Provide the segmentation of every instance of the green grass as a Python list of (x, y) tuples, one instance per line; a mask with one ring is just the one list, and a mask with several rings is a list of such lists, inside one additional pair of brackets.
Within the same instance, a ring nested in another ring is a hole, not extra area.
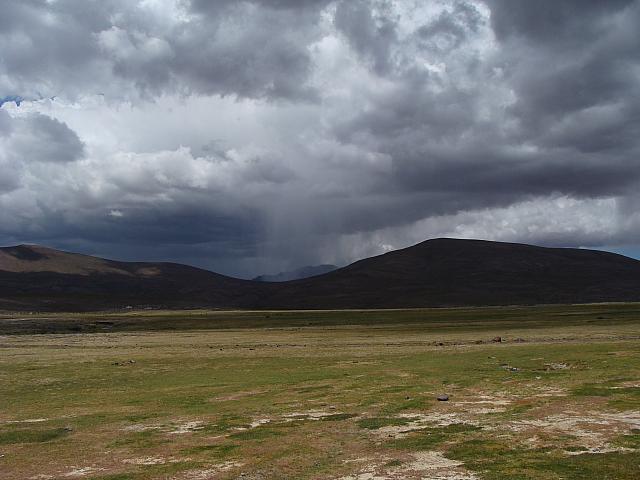
[(484, 480), (517, 479), (555, 479), (578, 480), (590, 479), (621, 480), (631, 480), (639, 477), (638, 454), (609, 453), (593, 454), (583, 454), (572, 456), (562, 455), (550, 448), (530, 448), (514, 447), (502, 442), (484, 439), (477, 439), (464, 442), (448, 450), (448, 457), (462, 461), (474, 470), (480, 472)]
[[(221, 480), (237, 479), (243, 471), (248, 478), (325, 479), (362, 473), (364, 457), (381, 472), (404, 472), (421, 452), (434, 452), (464, 463), (459, 468), (482, 479), (517, 479), (640, 478), (639, 433), (630, 422), (603, 429), (597, 415), (631, 415), (639, 411), (640, 353), (640, 308), (636, 305), (595, 305), (591, 306), (344, 312), (271, 312), (268, 320), (259, 312), (156, 312), (106, 315), (35, 316), (36, 323), (50, 321), (57, 325), (95, 322), (99, 318), (112, 318), (122, 331), (77, 335), (25, 334), (34, 324), (28, 321), (21, 334), (0, 337), (0, 478), (28, 478), (46, 474), (60, 479), (79, 467), (101, 468), (84, 478), (108, 480), (196, 477), (214, 469)], [(602, 429), (602, 443), (622, 450), (610, 453), (588, 454), (583, 437), (543, 424), (548, 417), (585, 414), (584, 428)], [(395, 433), (411, 422), (413, 432)], [(435, 401), (443, 393), (449, 394), (449, 402)], [(549, 364), (566, 364), (569, 368), (551, 369)], [(492, 344), (493, 336), (502, 336), (505, 342)], [(159, 461), (154, 465), (143, 464), (149, 458)], [(275, 328), (262, 328), (269, 319)], [(176, 330), (163, 331), (170, 322)], [(441, 418), (453, 423), (442, 427)]]
[[(327, 327), (347, 325), (361, 325), (371, 327), (379, 327), (405, 325), (418, 325), (436, 332), (452, 332), (483, 331), (499, 329), (510, 330), (524, 327), (529, 328), (543, 329), (560, 325), (573, 326), (604, 327), (623, 324), (634, 325), (640, 315), (640, 303), (519, 306), (499, 307), (477, 307), (371, 310), (321, 310), (300, 312), (296, 311), (215, 311), (209, 310), (171, 311), (155, 310), (84, 313), (46, 313), (24, 314), (0, 313), (0, 334), (67, 333), (117, 332), (178, 331), (212, 329), (310, 327)], [(19, 322), (2, 320), (10, 320), (15, 317), (21, 318)], [(484, 340), (490, 341), (492, 336)]]
[(116, 440), (108, 444), (108, 448), (113, 448), (126, 447), (132, 449), (147, 449), (159, 446), (167, 442), (158, 431), (151, 430), (145, 430), (147, 431), (138, 432), (124, 433)]
[(226, 458), (230, 456), (233, 452), (239, 448), (239, 445), (235, 444), (218, 444), (216, 445), (201, 445), (194, 447), (188, 448), (181, 451), (187, 455), (204, 454), (208, 456), (218, 458)]
[(597, 384), (586, 384), (573, 389), (572, 393), (577, 396), (596, 396), (603, 397), (626, 396), (640, 397), (640, 387), (627, 387), (627, 388)]
[(112, 474), (114, 475), (109, 475), (97, 477), (92, 477), (92, 480), (135, 480), (135, 475), (131, 474)]
[(388, 426), (402, 426), (410, 423), (411, 419), (404, 417), (375, 417), (371, 418), (365, 418), (358, 421), (357, 425), (361, 428), (373, 430), (379, 429)]
[(57, 428), (53, 429), (40, 430), (36, 429), (24, 429), (0, 432), (0, 444), (40, 443), (53, 441), (67, 436), (70, 432), (68, 429), (62, 428)]
[(229, 438), (236, 440), (242, 441), (253, 440), (262, 440), (283, 435), (281, 431), (276, 429), (265, 427), (258, 427), (253, 429), (242, 431), (230, 434)]
[(616, 439), (614, 443), (619, 446), (626, 448), (634, 449), (639, 450), (640, 448), (640, 429), (632, 429), (630, 434), (623, 435)]
[(446, 441), (453, 441), (464, 436), (459, 434), (466, 434), (480, 430), (481, 428), (477, 426), (464, 424), (452, 424), (446, 426), (434, 428), (429, 428), (409, 433), (407, 437), (396, 440), (390, 444), (394, 448), (402, 450), (410, 450), (414, 451), (431, 450), (440, 445)]

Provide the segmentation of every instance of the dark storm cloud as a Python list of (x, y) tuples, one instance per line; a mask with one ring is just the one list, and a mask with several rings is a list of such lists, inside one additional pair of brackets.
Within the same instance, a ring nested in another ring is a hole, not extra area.
[(486, 0), (492, 12), (491, 18), (494, 31), (499, 39), (503, 40), (507, 37), (522, 37), (529, 41), (540, 43), (553, 48), (578, 48), (586, 42), (592, 41), (594, 35), (598, 35), (610, 28), (611, 16), (617, 14), (621, 10), (634, 4), (634, 0), (564, 0), (560, 1), (552, 0), (538, 0), (534, 2), (523, 0)]
[(539, 2), (513, 2), (491, 1), (493, 26), (506, 51), (510, 48), (513, 54), (504, 54), (505, 69), (517, 96), (514, 113), (536, 133), (546, 124), (574, 112), (605, 104), (637, 105), (639, 88), (637, 73), (639, 61), (637, 53), (640, 37), (637, 26), (640, 19), (640, 7), (638, 2), (628, 1), (599, 2), (595, 1)]
[(427, 48), (444, 49), (456, 48), (462, 45), (464, 41), (468, 38), (468, 33), (477, 31), (482, 23), (482, 18), (476, 7), (472, 4), (465, 2), (458, 2), (453, 5), (452, 10), (446, 10), (442, 12), (431, 22), (424, 25), (417, 29), (416, 34), (424, 40), (424, 44)]
[[(3, 148), (0, 152), (0, 195), (4, 193), (14, 191), (19, 185), (19, 177), (20, 167), (13, 159), (9, 157), (8, 153)], [(4, 147), (8, 144), (8, 140), (13, 130), (13, 122), (10, 116), (0, 108), (0, 148)]]
[[(84, 211), (78, 209), (73, 212), (66, 212), (58, 210), (48, 210), (46, 205), (41, 206), (45, 211), (47, 220), (45, 226), (46, 238), (50, 241), (59, 242), (67, 238), (81, 238), (89, 242), (99, 243), (107, 239), (112, 243), (117, 243), (125, 247), (130, 244), (145, 245), (149, 248), (157, 243), (160, 237), (164, 243), (189, 245), (209, 243), (214, 239), (219, 245), (227, 245), (228, 249), (242, 251), (245, 255), (254, 249), (262, 230), (260, 220), (251, 210), (238, 208), (231, 212), (220, 208), (212, 207), (194, 197), (186, 201), (163, 207), (159, 205), (143, 207), (128, 206), (122, 217), (111, 215), (95, 216), (95, 211), (89, 208)], [(223, 256), (229, 254), (222, 251), (218, 255)]]
[(96, 209), (89, 206), (67, 210), (40, 205), (42, 220), (38, 225), (38, 230), (22, 231), (21, 241), (33, 241), (73, 251), (79, 251), (134, 261), (172, 261), (188, 263), (233, 275), (251, 276), (253, 270), (242, 265), (241, 259), (256, 257), (264, 232), (262, 216), (255, 209), (238, 207), (227, 209), (200, 195), (193, 195), (167, 205), (127, 206), (122, 215), (113, 215), (120, 210), (111, 210), (112, 215), (97, 214)]
[(88, 72), (99, 67), (98, 52), (97, 46), (91, 37), (92, 33), (109, 27), (108, 17), (114, 12), (113, 8), (114, 2), (74, 2), (66, 1), (54, 2), (34, 1), (15, 1), (5, 2), (0, 17), (0, 67), (8, 77), (0, 82), (1, 94), (14, 94), (32, 98), (40, 95), (51, 96), (61, 94), (68, 85), (73, 94), (79, 88), (88, 87), (92, 79), (86, 77)]
[(197, 12), (212, 13), (219, 13), (231, 7), (238, 6), (238, 4), (251, 4), (276, 9), (284, 9), (305, 10), (311, 8), (320, 8), (330, 4), (332, 0), (239, 0), (219, 0), (213, 2), (209, 0), (191, 0), (190, 4), (193, 10)]
[[(450, 234), (567, 245), (589, 245), (640, 242), (640, 62), (640, 1), (462, 0), (436, 2), (369, 0), (123, 1), (8, 1), (0, 21), (0, 98), (25, 97), (20, 107), (9, 101), (0, 108), (0, 232), (1, 238), (44, 242), (113, 256), (179, 260), (246, 275), (295, 267), (302, 263), (341, 262), (436, 235)], [(57, 96), (57, 100), (27, 101)]]
[[(209, 93), (233, 94), (245, 97), (290, 98), (314, 98), (314, 90), (305, 85), (311, 66), (306, 46), (309, 41), (308, 32), (291, 29), (291, 25), (301, 21), (295, 13), (266, 11), (249, 9), (246, 13), (227, 19), (220, 25), (219, 35), (211, 36), (211, 22), (203, 19), (197, 27), (186, 30), (171, 46), (173, 53), (166, 61), (167, 70), (180, 82), (184, 81), (192, 89), (198, 92)], [(274, 31), (281, 32), (274, 36)]]
[[(75, 132), (62, 122), (42, 114), (34, 113), (21, 118), (14, 119), (4, 111), (0, 109), (0, 200), (3, 193), (14, 192), (20, 188), (25, 176), (29, 173), (31, 168), (39, 169), (44, 172), (49, 164), (63, 164), (76, 161), (84, 156), (84, 146)], [(7, 225), (3, 225), (5, 230), (9, 229)]]
[(6, 136), (11, 132), (12, 128), (12, 123), (11, 118), (4, 110), (0, 109), (0, 136)]
[(5, 137), (2, 144), (4, 156), (12, 159), (18, 164), (27, 164), (35, 162), (52, 163), (74, 162), (84, 156), (84, 146), (74, 131), (69, 128), (66, 124), (48, 116), (36, 113), (30, 114), (22, 118), (12, 119), (4, 112), (0, 111), (0, 135)]
[(14, 149), (13, 154), (27, 162), (72, 162), (81, 158), (84, 154), (84, 146), (75, 132), (62, 122), (41, 114), (34, 114), (24, 119), (19, 132), (14, 132), (10, 148)]
[(397, 39), (396, 26), (389, 7), (388, 2), (379, 1), (375, 2), (370, 2), (363, 0), (339, 1), (335, 16), (335, 24), (337, 29), (344, 34), (353, 48), (366, 62), (370, 63), (375, 71), (380, 74), (388, 72), (391, 67), (391, 50), (394, 43)]
[[(637, 188), (640, 177), (640, 159), (638, 155), (638, 108), (640, 104), (639, 57), (631, 53), (640, 45), (640, 36), (636, 27), (640, 20), (638, 2), (614, 2), (609, 6), (604, 2), (510, 2), (491, 2), (493, 26), (502, 42), (499, 51), (485, 65), (470, 61), (460, 77), (471, 81), (462, 87), (445, 83), (440, 75), (409, 70), (401, 73), (392, 92), (371, 99), (375, 105), (336, 125), (336, 133), (344, 142), (364, 142), (393, 158), (395, 186), (400, 190), (430, 192), (434, 198), (420, 213), (443, 213), (508, 204), (538, 196), (564, 194), (579, 197), (623, 196)], [(417, 30), (421, 37), (433, 38), (443, 32), (461, 39), (478, 28), (478, 17), (458, 5)], [(497, 109), (484, 119), (481, 102), (486, 101), (490, 83), (501, 84), (515, 93), (515, 99), (504, 112)], [(567, 28), (582, 39), (568, 46), (564, 33)], [(455, 49), (461, 42), (452, 40), (448, 45)], [(494, 74), (500, 68), (501, 78)]]
[(311, 67), (307, 47), (314, 38), (319, 8), (328, 2), (188, 2), (176, 3), (168, 18), (137, 2), (110, 0), (102, 2), (80, 2), (72, 0), (11, 2), (4, 6), (0, 23), (0, 66), (9, 76), (4, 81), (0, 80), (0, 95), (16, 94), (28, 99), (53, 96), (75, 97), (82, 94), (105, 93), (114, 98), (129, 98), (136, 93), (151, 96), (166, 92), (174, 92), (236, 95), (244, 97), (285, 98), (314, 98), (314, 91), (305, 83)]

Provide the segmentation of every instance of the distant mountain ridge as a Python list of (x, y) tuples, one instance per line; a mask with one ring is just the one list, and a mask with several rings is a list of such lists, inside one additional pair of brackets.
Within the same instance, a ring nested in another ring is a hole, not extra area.
[(267, 282), (236, 279), (197, 268), (173, 263), (120, 262), (30, 245), (0, 248), (0, 310), (60, 310), (81, 311), (151, 306), (157, 308), (291, 309), (397, 308), (452, 306), (513, 305), (640, 301), (640, 261), (613, 253), (583, 249), (555, 248), (478, 240), (432, 239), (410, 247), (361, 260), (343, 268), (313, 277), (283, 282)]
[(271, 275), (261, 275), (253, 278), (253, 281), (268, 282), (280, 282), (303, 279), (328, 273), (339, 268), (337, 266), (329, 264), (324, 264), (320, 265), (303, 267), (293, 270)]

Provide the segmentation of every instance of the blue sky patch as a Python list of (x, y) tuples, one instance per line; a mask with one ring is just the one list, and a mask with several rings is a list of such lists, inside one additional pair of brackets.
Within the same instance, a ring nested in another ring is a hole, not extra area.
[(0, 97), (0, 107), (1, 107), (5, 104), (3, 103), (14, 102), (18, 106), (20, 106), (21, 102), (24, 100), (23, 97), (16, 95), (7, 95), (9, 96)]

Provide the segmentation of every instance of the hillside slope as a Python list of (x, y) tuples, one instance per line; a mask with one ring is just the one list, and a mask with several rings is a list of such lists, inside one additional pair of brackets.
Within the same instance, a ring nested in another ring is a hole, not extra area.
[(69, 253), (34, 245), (21, 245), (13, 247), (0, 248), (0, 308), (24, 310), (77, 310), (81, 311), (141, 306), (183, 308), (209, 307), (234, 308), (252, 300), (257, 293), (254, 282), (236, 279), (193, 267), (172, 263), (118, 262), (85, 255)]
[(363, 260), (326, 274), (300, 280), (273, 283), (239, 280), (196, 268), (177, 264), (118, 262), (82, 255), (66, 253), (34, 245), (0, 248), (0, 308), (20, 310), (90, 310), (149, 306), (167, 308), (267, 308), (278, 309), (407, 308), (412, 307), (584, 303), (611, 301), (640, 301), (640, 261), (612, 253), (579, 249), (549, 248), (518, 244), (473, 240), (435, 239), (407, 248)]
[(417, 245), (359, 261), (346, 267), (321, 276), (288, 283), (273, 296), (267, 299), (269, 305), (287, 304), (289, 308), (392, 308), (442, 306), (577, 303), (640, 300), (640, 261), (608, 252), (581, 249), (549, 248), (520, 244), (473, 240), (443, 239), (428, 240)]

